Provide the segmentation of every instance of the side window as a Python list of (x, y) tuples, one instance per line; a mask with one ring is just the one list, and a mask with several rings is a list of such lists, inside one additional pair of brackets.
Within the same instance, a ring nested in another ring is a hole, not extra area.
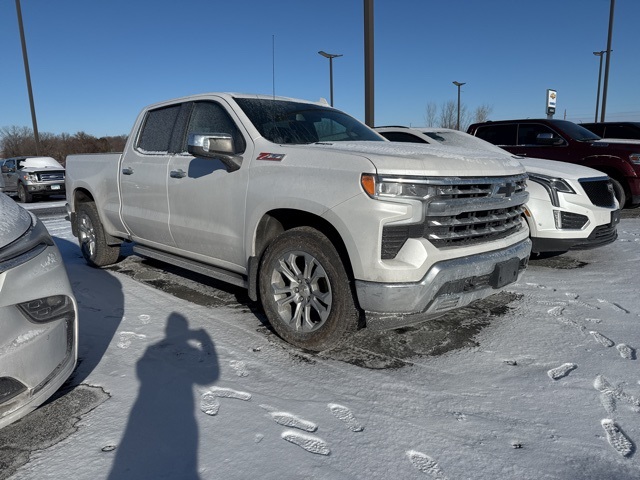
[(390, 141), (399, 142), (424, 143), (429, 143), (421, 138), (412, 134), (404, 132), (377, 132), (379, 133)]
[(191, 116), (188, 126), (183, 151), (187, 151), (186, 144), (186, 140), (191, 133), (205, 134), (222, 133), (228, 134), (232, 136), (234, 140), (235, 149), (237, 153), (243, 153), (247, 147), (243, 136), (235, 123), (224, 108), (215, 102), (206, 101), (204, 102), (196, 102), (194, 104)]
[(499, 125), (490, 125), (477, 127), (476, 136), (495, 145), (511, 146), (516, 145), (517, 135), (517, 124), (501, 124)]
[(181, 104), (178, 104), (149, 111), (145, 119), (140, 135), (138, 139), (137, 148), (145, 152), (149, 152), (166, 153), (170, 151), (170, 146), (175, 124), (181, 109)]
[(606, 127), (606, 138), (632, 139), (635, 139), (639, 138), (637, 133), (633, 131), (630, 127), (622, 125), (611, 125)]
[(559, 135), (546, 125), (538, 124), (520, 124), (518, 131), (518, 146), (525, 146), (549, 145), (549, 142), (542, 143), (538, 141), (538, 134), (551, 134), (553, 139), (560, 139), (564, 144), (564, 140)]

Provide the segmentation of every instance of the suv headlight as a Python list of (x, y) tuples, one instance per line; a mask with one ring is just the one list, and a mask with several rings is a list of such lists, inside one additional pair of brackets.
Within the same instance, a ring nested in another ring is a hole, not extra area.
[(56, 295), (42, 298), (41, 298), (18, 304), (18, 306), (28, 319), (36, 323), (44, 323), (63, 318), (67, 319), (71, 319), (75, 316), (72, 299), (65, 295)]
[(529, 173), (529, 180), (539, 184), (546, 190), (549, 195), (553, 206), (559, 207), (560, 205), (558, 196), (558, 192), (572, 194), (576, 194), (575, 190), (563, 179), (547, 176), (546, 175)]

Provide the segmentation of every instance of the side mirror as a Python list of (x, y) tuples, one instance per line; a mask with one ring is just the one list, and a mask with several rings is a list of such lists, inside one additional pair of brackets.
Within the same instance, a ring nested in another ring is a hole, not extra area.
[(1, 168), (1, 172), (4, 173), (9, 173), (9, 170), (7, 166), (3, 165)]
[(561, 145), (565, 142), (560, 138), (555, 136), (551, 133), (539, 133), (536, 138), (536, 144), (539, 145), (551, 146), (554, 145)]
[(241, 160), (236, 154), (233, 138), (230, 134), (222, 133), (202, 134), (196, 133), (191, 133), (188, 138), (188, 153), (197, 157), (220, 159), (227, 167), (229, 171), (234, 171), (239, 169), (241, 164)]

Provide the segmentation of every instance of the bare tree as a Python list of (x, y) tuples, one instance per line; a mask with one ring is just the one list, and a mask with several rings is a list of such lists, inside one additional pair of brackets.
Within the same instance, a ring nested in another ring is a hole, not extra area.
[(440, 116), (439, 127), (444, 128), (448, 128), (455, 129), (457, 126), (457, 105), (455, 101), (451, 100), (443, 103), (440, 112)]
[(435, 126), (437, 117), (437, 111), (438, 109), (436, 103), (432, 102), (429, 102), (426, 107), (425, 114), (425, 125), (429, 127)]
[(486, 104), (477, 107), (474, 112), (473, 119), (473, 123), (486, 122), (489, 118), (489, 116), (492, 112), (493, 108)]
[[(40, 140), (40, 151), (42, 156), (49, 156), (54, 158), (64, 166), (67, 155), (79, 153), (92, 153), (115, 152), (123, 150), (127, 139), (127, 135), (109, 136), (98, 138), (84, 132), (79, 132), (73, 135), (65, 133), (58, 135), (41, 132), (39, 136)], [(35, 143), (32, 130), (27, 127), (11, 126), (0, 128), (0, 158), (8, 158), (18, 156), (28, 156), (35, 155)]]

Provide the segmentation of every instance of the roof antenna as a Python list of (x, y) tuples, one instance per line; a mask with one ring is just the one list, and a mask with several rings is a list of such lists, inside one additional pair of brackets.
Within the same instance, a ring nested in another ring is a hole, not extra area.
[(272, 86), (273, 92), (272, 94), (275, 101), (275, 35), (272, 35)]

